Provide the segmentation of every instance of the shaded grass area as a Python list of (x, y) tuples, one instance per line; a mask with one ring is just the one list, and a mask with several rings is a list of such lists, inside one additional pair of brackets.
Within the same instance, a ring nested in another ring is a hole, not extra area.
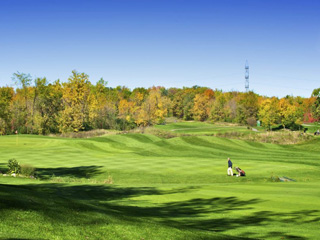
[[(2, 226), (1, 234), (5, 237), (3, 229), (12, 234), (14, 226), (19, 226), (21, 232), (15, 232), (15, 237), (26, 236), (37, 237), (32, 235), (33, 230), (39, 234), (39, 226), (34, 225), (34, 221), (43, 221), (40, 234), (46, 239), (57, 238), (66, 239), (85, 238), (94, 239), (101, 238), (105, 239), (105, 233), (97, 229), (104, 228), (113, 232), (107, 239), (135, 238), (157, 239), (163, 237), (162, 231), (167, 231), (167, 239), (233, 239), (233, 237), (225, 234), (231, 230), (240, 233), (237, 238), (254, 237), (260, 238), (277, 237), (294, 237), (298, 239), (308, 239), (291, 232), (290, 234), (279, 230), (284, 226), (292, 226), (296, 224), (304, 224), (316, 225), (320, 219), (318, 210), (302, 210), (286, 212), (264, 211), (251, 211), (265, 200), (256, 198), (244, 200), (234, 196), (230, 197), (196, 198), (180, 201), (172, 201), (155, 204), (143, 200), (137, 207), (136, 203), (132, 203), (132, 199), (147, 196), (157, 197), (167, 195), (187, 194), (195, 190), (195, 187), (166, 190), (160, 190), (154, 187), (121, 187), (94, 185), (33, 184), (13, 185), (0, 184), (0, 188), (2, 220), (7, 221), (7, 226)], [(270, 226), (270, 230), (266, 229), (263, 233), (248, 233), (243, 231), (244, 225), (247, 229), (251, 227), (260, 228)], [(123, 225), (129, 226), (131, 237), (121, 231)], [(143, 232), (152, 227), (154, 232), (150, 234)], [(137, 232), (137, 227), (146, 229)], [(277, 235), (273, 230), (276, 225)], [(12, 198), (13, 194), (20, 198)]]
[(55, 176), (69, 177), (82, 178), (91, 178), (98, 175), (102, 173), (101, 168), (103, 167), (101, 166), (96, 166), (92, 165), (94, 166), (83, 166), (68, 168), (62, 168), (64, 167), (56, 168), (37, 168), (37, 177), (44, 180), (49, 179)]
[[(18, 239), (26, 235), (32, 238), (41, 236), (41, 238), (50, 239), (56, 238), (65, 239), (155, 239), (163, 238), (172, 239), (235, 239), (235, 238), (221, 234), (208, 231), (202, 232), (197, 223), (193, 226), (186, 224), (186, 220), (174, 220), (184, 217), (191, 217), (195, 218), (199, 215), (209, 211), (203, 209), (205, 202), (194, 200), (183, 203), (175, 203), (163, 204), (156, 207), (140, 206), (120, 205), (117, 201), (145, 195), (181, 194), (187, 192), (188, 188), (166, 191), (160, 191), (156, 188), (144, 187), (137, 188), (130, 187), (126, 188), (94, 185), (82, 185), (42, 184), (8, 185), (0, 183), (1, 211), (2, 220), (1, 227), (1, 236), (13, 236)], [(229, 199), (227, 205), (238, 200)], [(212, 201), (220, 202), (224, 199), (213, 199)], [(172, 221), (165, 221), (166, 218), (172, 218)], [(243, 206), (247, 203), (237, 202)], [(38, 228), (41, 221), (41, 232)], [(19, 225), (19, 232), (15, 229)], [(13, 198), (15, 194), (19, 198)], [(101, 231), (102, 227), (106, 232)], [(228, 227), (226, 224), (223, 228)]]

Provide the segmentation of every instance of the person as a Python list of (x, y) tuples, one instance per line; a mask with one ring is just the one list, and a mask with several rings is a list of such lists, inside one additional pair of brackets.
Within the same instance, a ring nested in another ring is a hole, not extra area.
[(228, 159), (228, 168), (227, 172), (228, 176), (233, 176), (232, 163), (229, 157)]
[(236, 175), (237, 177), (241, 176), (245, 176), (245, 171), (238, 167), (234, 168), (237, 170), (238, 174)]

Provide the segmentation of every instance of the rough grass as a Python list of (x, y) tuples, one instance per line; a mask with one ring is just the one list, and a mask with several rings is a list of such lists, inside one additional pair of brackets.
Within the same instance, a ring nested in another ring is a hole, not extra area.
[(201, 135), (209, 134), (211, 135), (216, 133), (235, 132), (244, 132), (248, 133), (251, 132), (246, 126), (242, 126), (235, 124), (221, 123), (217, 123), (211, 124), (213, 123), (199, 122), (194, 122), (190, 121), (192, 122), (181, 122), (173, 123), (165, 125), (160, 125), (154, 126), (157, 128), (163, 130), (170, 131), (175, 133), (194, 134), (203, 134)]
[(162, 137), (170, 138), (180, 136), (214, 136), (232, 139), (237, 139), (258, 142), (269, 143), (284, 144), (282, 145), (291, 144), (295, 144), (305, 142), (313, 139), (313, 134), (312, 130), (316, 129), (316, 124), (312, 125), (312, 129), (309, 129), (305, 134), (301, 131), (279, 130), (281, 131), (267, 131), (262, 127), (256, 127), (252, 128), (235, 124), (220, 123), (216, 123), (186, 122), (179, 122), (166, 125), (159, 125), (149, 129), (149, 133)]
[(294, 144), (302, 143), (313, 139), (313, 135), (307, 134), (297, 131), (296, 132), (288, 130), (280, 130), (282, 131), (268, 132), (255, 133), (253, 132), (249, 133), (233, 132), (218, 133), (213, 136), (215, 136), (227, 138), (238, 139), (256, 142), (269, 143), (274, 143), (283, 145)]
[[(317, 239), (320, 216), (320, 190), (319, 186), (320, 180), (320, 137), (302, 144), (284, 145), (248, 141), (201, 135), (181, 136), (167, 139), (150, 134), (128, 133), (130, 134), (111, 135), (85, 139), (59, 138), (32, 136), (0, 136), (0, 169), (5, 172), (8, 159), (15, 158), (21, 163), (34, 166), (39, 174), (37, 180), (8, 177), (0, 177), (0, 238), (25, 239), (245, 239)], [(227, 157), (231, 157), (235, 167), (239, 166), (246, 171), (247, 177), (239, 178), (226, 176)], [(275, 182), (273, 178), (286, 176), (296, 180), (296, 182)], [(200, 127), (199, 123), (194, 123), (194, 127)]]
[(50, 134), (49, 136), (53, 137), (70, 138), (90, 138), (99, 136), (108, 135), (118, 134), (120, 132), (115, 130), (95, 129), (97, 130), (83, 131), (77, 132), (73, 132), (57, 134)]

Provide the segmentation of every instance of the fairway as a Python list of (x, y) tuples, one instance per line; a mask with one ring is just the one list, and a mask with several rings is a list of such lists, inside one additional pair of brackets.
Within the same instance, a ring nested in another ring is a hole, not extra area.
[[(134, 133), (111, 135), (85, 139), (73, 139), (26, 135), (0, 137), (0, 168), (5, 171), (8, 160), (15, 157), (21, 164), (28, 164), (37, 168), (38, 178), (34, 179), (8, 177), (0, 176), (0, 203), (1, 209), (0, 238), (49, 239), (317, 239), (319, 234), (320, 212), (320, 169), (320, 139), (316, 138), (306, 143), (294, 145), (280, 145), (206, 136), (213, 131), (210, 124), (198, 123), (181, 124), (175, 123), (156, 127), (166, 131), (178, 131), (191, 135), (165, 139), (149, 134)], [(227, 160), (229, 156), (235, 166), (239, 166), (246, 171), (247, 177), (227, 177)], [(276, 182), (276, 178), (285, 176), (291, 178), (296, 182)], [(243, 126), (231, 130), (247, 131)], [(220, 131), (230, 131), (227, 127)]]
[(243, 240), (247, 239), (272, 240), (320, 240), (320, 87), (319, 83), (320, 49), (320, 0), (255, 1), (251, 0), (205, 1), (99, 0), (87, 1), (67, 0), (0, 0), (0, 63), (0, 240)]

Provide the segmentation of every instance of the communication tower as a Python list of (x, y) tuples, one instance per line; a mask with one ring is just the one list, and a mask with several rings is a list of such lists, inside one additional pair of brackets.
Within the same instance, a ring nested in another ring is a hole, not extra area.
[(249, 90), (249, 67), (248, 62), (246, 59), (245, 70), (245, 87), (247, 93)]

